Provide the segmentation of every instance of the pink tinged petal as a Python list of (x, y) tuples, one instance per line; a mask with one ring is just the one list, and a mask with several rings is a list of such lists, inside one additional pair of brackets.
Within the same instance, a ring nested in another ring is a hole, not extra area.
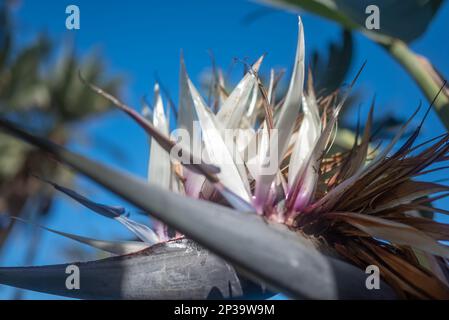
[(252, 157), (248, 163), (248, 168), (256, 178), (256, 185), (255, 192), (253, 200), (253, 204), (259, 214), (263, 214), (264, 207), (269, 195), (270, 188), (273, 181), (274, 174), (269, 174), (263, 171), (263, 165), (267, 163), (270, 158), (270, 154), (272, 150), (270, 150), (270, 137), (267, 126), (267, 123), (265, 122), (262, 129), (261, 134), (257, 135), (258, 140), (257, 142), (257, 154), (253, 157)]
[(187, 195), (194, 198), (199, 198), (199, 197), (202, 187), (206, 180), (203, 176), (197, 174), (189, 170), (185, 170), (184, 173), (184, 178), (186, 179), (185, 184), (185, 190)]
[(301, 183), (301, 187), (295, 200), (294, 207), (293, 207), (296, 211), (300, 211), (309, 205), (314, 195), (316, 189), (316, 185), (318, 180), (318, 174), (313, 168), (309, 167), (306, 174), (304, 181)]
[[(294, 67), (284, 104), (281, 108), (280, 113), (275, 127), (278, 133), (277, 142), (277, 159), (279, 163), (287, 150), (291, 135), (297, 118), (299, 114), (302, 97), (304, 81), (304, 36), (302, 24), (300, 17), (298, 17), (298, 35), (297, 48)], [(257, 179), (255, 197), (255, 203), (260, 210), (267, 199), (270, 188), (276, 174), (274, 171), (273, 173), (265, 175), (259, 175)]]
[[(287, 206), (289, 209), (296, 208), (302, 209), (309, 205), (313, 197), (316, 187), (316, 182), (318, 178), (321, 161), (334, 128), (336, 126), (339, 114), (355, 83), (363, 70), (366, 63), (365, 62), (352, 82), (349, 88), (345, 93), (338, 105), (336, 106), (331, 115), (329, 120), (314, 147), (312, 152), (309, 157), (306, 164), (296, 177), (291, 189), (287, 197)], [(296, 203), (297, 197), (300, 197), (297, 204)]]
[(228, 149), (221, 135), (215, 120), (215, 115), (207, 108), (205, 103), (192, 83), (188, 78), (188, 82), (191, 94), (193, 98), (195, 108), (202, 130), (202, 134), (208, 158), (212, 163), (220, 165), (220, 171), (217, 175), (222, 184), (246, 201), (250, 203), (248, 180), (246, 176), (244, 180), (235, 163), (233, 158)]
[(270, 218), (275, 220), (280, 223), (283, 223), (282, 216), (283, 210), (283, 206), (285, 202), (285, 197), (287, 189), (287, 184), (281, 172), (279, 171), (276, 176), (275, 180), (271, 187), (269, 194), (268, 200), (266, 201), (264, 211), (264, 215)]
[(302, 171), (304, 166), (307, 164), (307, 160), (311, 155), (321, 133), (321, 123), (317, 104), (314, 97), (307, 98), (303, 95), (302, 107), (304, 116), (294, 145), (289, 165), (288, 182), (289, 187), (291, 187), (298, 174)]
[(255, 212), (255, 208), (248, 202), (240, 197), (236, 194), (224, 186), (218, 183), (214, 186), (232, 207), (240, 212)]

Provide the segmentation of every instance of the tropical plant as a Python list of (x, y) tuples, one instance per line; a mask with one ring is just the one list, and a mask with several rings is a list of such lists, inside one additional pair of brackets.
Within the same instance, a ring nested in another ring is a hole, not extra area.
[[(164, 299), (169, 298), (230, 298), (252, 296), (263, 297), (280, 291), (294, 298), (447, 298), (449, 294), (446, 260), (449, 256), (449, 248), (439, 241), (449, 239), (448, 225), (414, 215), (419, 209), (447, 213), (444, 209), (430, 207), (432, 201), (447, 196), (448, 186), (420, 181), (422, 175), (445, 167), (428, 168), (433, 164), (448, 160), (448, 132), (415, 146), (424, 119), (404, 142), (399, 141), (418, 114), (419, 107), (385, 147), (371, 149), (374, 100), (364, 129), (349, 151), (329, 154), (340, 112), (358, 76), (341, 95), (316, 96), (310, 73), (303, 91), (305, 75), (303, 26), (300, 20), (296, 56), (288, 89), (284, 97), (275, 104), (276, 78), (273, 72), (268, 85), (264, 85), (258, 74), (263, 56), (250, 66), (243, 78), (229, 94), (222, 86), (214, 86), (218, 100), (217, 110), (206, 104), (188, 75), (182, 57), (181, 63), (177, 127), (189, 132), (189, 140), (170, 137), (168, 119), (157, 83), (154, 92), (153, 110), (149, 119), (96, 85), (81, 77), (88, 87), (131, 117), (152, 138), (147, 182), (72, 152), (47, 139), (29, 133), (11, 121), (1, 118), (0, 127), (3, 131), (33, 145), (107, 188), (159, 221), (154, 230), (133, 220), (125, 208), (98, 203), (54, 182), (48, 181), (55, 188), (94, 212), (118, 221), (134, 233), (141, 241), (122, 242), (93, 239), (46, 228), (51, 231), (116, 255), (110, 258), (86, 263), (76, 263), (80, 270), (82, 284), (78, 291), (65, 288), (65, 265), (33, 267), (0, 268), (0, 282), (12, 286), (78, 298)], [(369, 265), (377, 265), (383, 280), (379, 290), (367, 290), (364, 269)], [(199, 123), (204, 156), (188, 147), (195, 138), (195, 119)], [(279, 159), (274, 171), (265, 171), (266, 163)], [(227, 128), (236, 132), (235, 140), (226, 139)], [(251, 139), (243, 139), (240, 134), (248, 134)]]

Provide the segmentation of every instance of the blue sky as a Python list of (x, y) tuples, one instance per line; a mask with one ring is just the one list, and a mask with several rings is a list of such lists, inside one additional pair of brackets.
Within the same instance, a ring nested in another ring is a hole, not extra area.
[[(35, 39), (37, 32), (46, 32), (56, 41), (72, 41), (78, 54), (85, 54), (91, 50), (98, 50), (103, 56), (111, 74), (123, 74), (127, 83), (121, 95), (126, 102), (140, 109), (140, 100), (143, 95), (150, 93), (157, 73), (176, 101), (180, 49), (183, 49), (189, 74), (197, 84), (201, 74), (210, 64), (208, 49), (213, 51), (218, 65), (226, 70), (234, 58), (247, 58), (252, 61), (264, 53), (268, 53), (261, 71), (267, 73), (270, 67), (291, 67), (296, 43), (297, 19), (295, 15), (281, 11), (268, 10), (254, 2), (240, 0), (220, 1), (195, 0), (189, 1), (174, 0), (156, 1), (39, 1), (23, 0), (15, 14), (20, 44)], [(72, 149), (140, 176), (145, 177), (148, 154), (147, 137), (134, 123), (119, 112), (113, 112), (103, 117), (94, 119), (73, 127), (74, 138), (69, 145)], [(378, 107), (376, 113), (380, 115), (391, 113), (404, 117), (411, 114), (420, 101), (425, 99), (415, 84), (394, 60), (379, 47), (360, 35), (355, 36), (356, 49), (350, 76), (354, 75), (358, 67), (367, 59), (368, 64), (358, 84), (367, 98), (362, 114), (366, 114), (368, 103), (373, 94), (377, 94)], [(53, 213), (44, 223), (49, 226), (69, 232), (109, 239), (123, 239), (131, 235), (112, 221), (96, 216), (63, 196), (58, 196), (53, 209)], [(449, 74), (449, 44), (446, 38), (442, 38), (442, 30), (446, 30), (449, 17), (449, 6), (446, 2), (430, 26), (427, 33), (411, 45), (416, 52), (426, 55), (445, 75)], [(326, 49), (330, 40), (338, 39), (340, 30), (337, 25), (307, 13), (303, 13), (307, 57), (315, 49)], [(86, 249), (81, 245), (47, 233), (43, 233), (39, 252), (33, 264), (67, 263), (71, 259), (64, 253), (66, 248)], [(27, 228), (17, 228), (9, 240), (6, 255), (0, 257), (0, 266), (23, 265), (26, 248), (31, 239)], [(79, 191), (99, 201), (111, 204), (127, 204), (89, 181), (81, 178), (77, 182)], [(65, 7), (70, 4), (78, 5), (81, 12), (81, 30), (68, 32), (65, 27)], [(424, 126), (422, 139), (432, 137), (445, 130), (433, 112)], [(106, 140), (126, 154), (126, 159), (115, 158), (87, 141)], [(251, 24), (242, 23), (246, 16), (262, 10), (267, 13)], [(26, 292), (24, 298), (52, 299), (57, 297), (36, 293)], [(2, 286), (0, 290), (0, 298), (9, 299), (15, 290)], [(242, 66), (236, 66), (234, 76), (241, 74)], [(96, 257), (95, 251), (87, 250), (89, 257)], [(449, 202), (443, 201), (440, 206), (447, 208)]]

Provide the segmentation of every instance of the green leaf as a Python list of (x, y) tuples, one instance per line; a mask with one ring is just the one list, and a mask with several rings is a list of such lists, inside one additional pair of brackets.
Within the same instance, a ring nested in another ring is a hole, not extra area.
[[(270, 135), (263, 133), (261, 144), (263, 149), (259, 153), (261, 158), (259, 163), (261, 166), (273, 157), (274, 151), (270, 150), (272, 143), (268, 141), (274, 139), (275, 144), (277, 141), (277, 154), (274, 155), (279, 166), (287, 150), (289, 142), (294, 128), (295, 123), (300, 111), (302, 101), (305, 71), (305, 49), (303, 23), (298, 15), (298, 31), (296, 51), (294, 66), (285, 100), (280, 109), (278, 118), (275, 125), (275, 129), (277, 129), (277, 134)], [(263, 173), (256, 176), (255, 205), (258, 211), (261, 212), (264, 204), (268, 196), (270, 187), (277, 173), (276, 171), (270, 174)], [(268, 125), (266, 121), (263, 130), (268, 130)]]
[(341, 87), (350, 69), (353, 56), (354, 56), (354, 44), (352, 32), (347, 30), (342, 30), (340, 38), (330, 41), (328, 45), (328, 51), (325, 53), (317, 50), (313, 50), (310, 69), (312, 70), (314, 88), (315, 92), (319, 92), (322, 97), (329, 95)]
[[(380, 0), (376, 1), (364, 0), (263, 0), (263, 2), (286, 7), (306, 10), (342, 24), (345, 28), (352, 29), (359, 29), (369, 33), (374, 33), (403, 40), (406, 42), (410, 42), (418, 38), (424, 33), (441, 5), (442, 0)], [(366, 13), (366, 8), (370, 5), (374, 5), (378, 6), (380, 14), (380, 30), (367, 30), (365, 27), (365, 22), (370, 13)]]

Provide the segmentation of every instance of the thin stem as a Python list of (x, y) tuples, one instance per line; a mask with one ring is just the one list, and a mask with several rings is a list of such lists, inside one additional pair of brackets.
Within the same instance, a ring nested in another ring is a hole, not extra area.
[[(420, 59), (422, 59), (410, 49), (403, 41), (397, 39), (393, 39), (386, 43), (378, 43), (382, 46), (399, 62), (414, 80), (421, 89), (428, 100), (432, 101), (440, 90), (442, 84), (439, 84), (432, 76), (429, 71)], [(441, 120), (447, 129), (449, 129), (449, 97), (442, 92), (435, 101), (434, 108), (437, 112)]]

